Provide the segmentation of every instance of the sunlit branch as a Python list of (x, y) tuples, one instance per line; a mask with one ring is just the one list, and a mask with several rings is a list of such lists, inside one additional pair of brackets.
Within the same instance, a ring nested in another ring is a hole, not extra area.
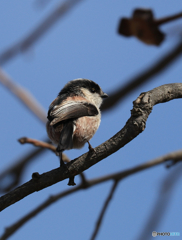
[[(49, 206), (68, 195), (83, 189), (88, 189), (98, 184), (112, 180), (113, 181), (118, 182), (123, 179), (129, 176), (144, 170), (147, 169), (151, 168), (157, 165), (162, 164), (169, 162), (177, 163), (177, 162), (182, 160), (182, 150), (174, 152), (173, 152), (157, 158), (155, 159), (139, 165), (135, 167), (131, 168), (127, 170), (121, 171), (117, 173), (106, 175), (102, 177), (97, 178), (90, 180), (82, 181), (79, 185), (75, 187), (57, 194), (50, 197), (37, 207), (26, 215), (13, 224), (9, 227), (7, 227), (4, 233), (1, 237), (0, 240), (5, 239), (11, 235), (15, 232), (29, 220), (35, 216)], [(1, 197), (0, 200), (0, 204), (3, 204), (2, 199)], [(112, 186), (115, 187), (115, 185)]]
[(182, 98), (182, 83), (175, 83), (173, 84), (168, 84), (164, 85), (142, 94), (133, 102), (133, 108), (131, 111), (131, 116), (126, 123), (126, 125), (116, 134), (111, 138), (97, 147), (96, 147), (94, 152), (88, 152), (77, 158), (68, 163), (66, 168), (58, 168), (40, 175), (39, 179), (33, 179), (0, 198), (0, 211), (20, 200), (26, 196), (36, 191), (39, 191), (45, 188), (65, 179), (70, 178), (74, 176), (79, 174), (107, 157), (117, 151), (131, 141), (143, 131), (144, 131), (146, 122), (151, 112), (154, 105), (172, 100), (173, 99)]

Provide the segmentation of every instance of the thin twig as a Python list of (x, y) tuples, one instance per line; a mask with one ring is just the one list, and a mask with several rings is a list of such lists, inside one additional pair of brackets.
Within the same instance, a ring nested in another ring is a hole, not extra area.
[[(157, 165), (165, 163), (169, 161), (174, 161), (174, 162), (182, 160), (182, 150), (172, 152), (163, 156), (157, 158), (129, 169), (127, 170), (121, 171), (117, 173), (111, 174), (98, 178), (97, 178), (90, 180), (85, 180), (87, 181), (87, 185), (85, 185), (82, 181), (81, 184), (75, 187), (57, 194), (52, 196), (46, 200), (32, 211), (13, 224), (9, 227), (6, 228), (4, 233), (0, 238), (0, 240), (2, 240), (6, 239), (15, 232), (29, 220), (35, 216), (49, 206), (66, 196), (75, 192), (83, 189), (90, 188), (98, 184), (100, 184), (107, 181), (113, 180), (116, 182), (118, 182), (123, 179), (134, 174), (144, 170), (147, 169), (151, 168)], [(0, 199), (0, 203), (2, 204), (1, 197)]]
[(40, 120), (45, 124), (47, 120), (46, 118), (46, 114), (43, 108), (42, 107), (30, 93), (25, 89), (14, 83), (8, 75), (1, 69), (0, 70), (0, 82), (12, 93), (36, 116)]
[[(8, 192), (17, 186), (20, 182), (22, 178), (22, 175), (26, 166), (32, 162), (39, 156), (44, 153), (45, 153), (44, 149), (40, 148), (32, 151), (31, 151), (27, 154), (26, 155), (14, 160), (15, 164), (13, 165), (12, 163), (11, 167), (3, 171), (0, 175), (0, 192), (5, 193), (3, 192)], [(2, 180), (8, 177), (9, 177), (10, 180), (11, 178), (11, 182), (6, 183), (7, 181)]]
[(11, 47), (0, 54), (0, 65), (2, 65), (6, 63), (6, 62), (14, 57), (20, 53), (25, 51), (43, 36), (56, 22), (57, 21), (72, 9), (75, 5), (81, 1), (82, 0), (65, 0), (65, 1), (55, 8), (53, 12), (41, 23), (29, 34), (22, 40), (17, 43)]
[[(37, 157), (44, 153), (48, 149), (53, 151), (54, 153), (54, 148), (56, 148), (52, 145), (48, 143), (50, 142), (47, 138), (44, 142), (33, 139), (28, 138), (31, 142), (32, 140), (32, 144), (35, 145), (34, 143), (36, 143), (38, 147), (42, 147), (31, 151), (27, 154), (23, 156), (19, 159), (18, 160), (14, 160), (15, 164), (13, 165), (11, 165), (11, 167), (3, 171), (0, 175), (0, 192), (4, 193), (9, 191), (16, 187), (20, 182), (25, 168)], [(70, 162), (70, 160), (67, 156), (67, 155), (63, 153), (62, 157), (64, 162)], [(8, 176), (10, 180), (11, 178), (11, 182), (8, 182), (8, 185), (5, 185), (3, 179), (7, 177)], [(51, 147), (49, 148), (47, 148), (47, 146)], [(45, 146), (46, 148), (41, 148), (44, 147)], [(40, 145), (37, 144), (39, 143)]]
[(49, 143), (45, 142), (35, 139), (24, 137), (21, 138), (17, 140), (22, 144), (29, 143), (34, 145), (35, 146), (48, 149), (54, 152), (55, 154), (56, 152), (56, 147), (53, 145)]
[[(17, 140), (22, 144), (29, 143), (34, 145), (35, 146), (51, 150), (52, 151), (58, 156), (56, 151), (56, 147), (49, 143), (45, 142), (30, 138), (24, 137), (21, 138)], [(61, 164), (61, 161), (66, 162), (70, 162), (70, 159), (63, 153), (61, 153), (61, 157), (60, 162)], [(71, 177), (68, 184), (69, 186), (73, 186), (77, 184), (74, 183), (74, 177), (75, 176)], [(79, 174), (81, 175), (82, 180), (86, 178), (85, 177), (83, 173)]]
[[(41, 148), (50, 150), (56, 154), (56, 147), (48, 142), (50, 141), (48, 139), (46, 142), (35, 139), (24, 137), (21, 138), (17, 140), (22, 144), (26, 144), (27, 143), (35, 145), (33, 146), (41, 147)], [(63, 161), (68, 163), (69, 161), (70, 163), (70, 159), (63, 153), (62, 154), (62, 159)]]
[(155, 19), (154, 21), (156, 25), (166, 24), (167, 23), (177, 19), (182, 18), (182, 12), (180, 12), (180, 13), (172, 15), (173, 16), (164, 17), (160, 19)]
[(92, 235), (91, 240), (95, 240), (96, 237), (99, 231), (100, 227), (102, 223), (103, 218), (106, 211), (112, 198), (118, 184), (118, 181), (115, 181), (105, 202), (102, 209), (97, 221), (94, 231)]
[[(29, 143), (34, 145), (35, 146), (51, 150), (52, 151), (57, 155), (56, 148), (56, 147), (49, 143), (45, 142), (30, 138), (24, 137), (21, 138), (17, 140), (22, 144)], [(70, 162), (70, 159), (63, 153), (61, 153), (61, 161), (66, 162)], [(74, 182), (74, 176), (70, 178), (68, 186), (69, 184), (70, 186), (77, 185)], [(81, 173), (81, 177), (82, 179), (84, 178), (85, 180), (85, 177), (83, 173)]]

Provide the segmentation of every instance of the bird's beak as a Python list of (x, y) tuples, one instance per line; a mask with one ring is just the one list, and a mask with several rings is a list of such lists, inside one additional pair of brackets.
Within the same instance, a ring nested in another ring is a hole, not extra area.
[(101, 97), (103, 98), (107, 98), (109, 96), (105, 93), (102, 93)]

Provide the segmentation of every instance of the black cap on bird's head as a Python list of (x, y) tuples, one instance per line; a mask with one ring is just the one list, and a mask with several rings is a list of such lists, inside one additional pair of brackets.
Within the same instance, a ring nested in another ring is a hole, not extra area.
[(93, 81), (88, 79), (79, 78), (74, 80), (73, 80), (67, 83), (64, 87), (60, 92), (58, 96), (59, 96), (63, 94), (69, 93), (71, 95), (81, 95), (84, 93), (80, 90), (83, 89), (83, 88), (88, 90), (92, 93), (97, 93), (99, 94), (101, 98), (105, 98), (109, 96), (108, 95), (102, 91), (102, 90), (98, 84)]

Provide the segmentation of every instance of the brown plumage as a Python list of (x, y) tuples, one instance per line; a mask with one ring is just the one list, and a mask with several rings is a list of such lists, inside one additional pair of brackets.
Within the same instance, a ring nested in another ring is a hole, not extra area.
[(60, 92), (58, 96), (50, 105), (48, 113), (48, 121), (46, 126), (48, 135), (51, 140), (57, 145), (57, 151), (61, 153), (66, 149), (79, 148), (83, 147), (86, 142), (88, 142), (91, 149), (91, 146), (89, 142), (97, 130), (100, 124), (101, 118), (100, 107), (104, 98), (108, 96), (102, 90), (99, 85), (92, 81), (87, 79), (76, 79), (65, 85), (65, 86)]

